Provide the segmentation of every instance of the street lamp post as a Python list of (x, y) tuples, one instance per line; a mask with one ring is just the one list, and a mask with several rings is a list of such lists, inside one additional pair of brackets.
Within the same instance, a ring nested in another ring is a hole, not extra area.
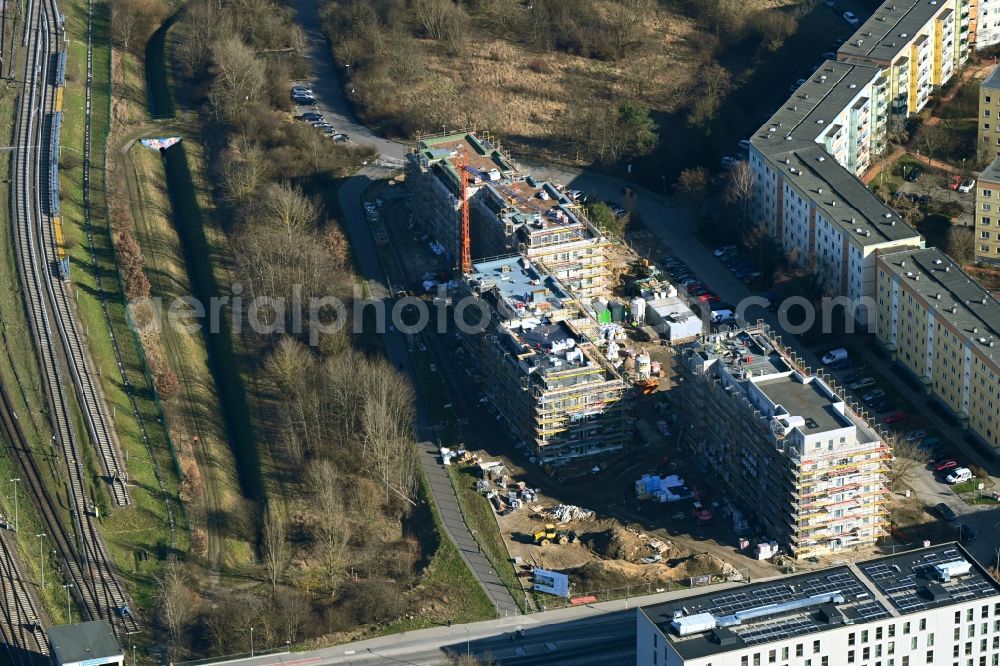
[(250, 626), (250, 653), (251, 659), (254, 655), (253, 640), (254, 627)]
[(12, 478), (10, 480), (14, 486), (14, 499), (15, 521), (14, 519), (15, 532), (18, 531), (19, 526), (18, 511), (18, 501), (17, 484), (22, 480), (19, 478)]
[(41, 568), (41, 585), (43, 589), (45, 586), (45, 561), (43, 549), (43, 539), (46, 535), (44, 533), (40, 533), (35, 535), (39, 540), (39, 552)]
[(126, 633), (129, 643), (130, 647), (132, 651), (132, 666), (136, 666), (136, 647), (134, 641), (130, 638), (134, 634), (139, 632), (137, 631), (131, 631)]
[(67, 607), (67, 623), (70, 623), (72, 619), (71, 613), (70, 598), (70, 590), (74, 585), (74, 583), (70, 583), (62, 585), (66, 591)]

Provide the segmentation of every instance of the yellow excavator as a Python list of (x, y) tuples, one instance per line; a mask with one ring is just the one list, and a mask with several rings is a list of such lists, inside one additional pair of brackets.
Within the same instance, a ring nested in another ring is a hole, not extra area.
[(571, 533), (561, 530), (557, 530), (554, 524), (546, 524), (544, 529), (534, 532), (533, 536), (535, 545), (547, 546), (553, 542), (564, 545), (574, 539)]

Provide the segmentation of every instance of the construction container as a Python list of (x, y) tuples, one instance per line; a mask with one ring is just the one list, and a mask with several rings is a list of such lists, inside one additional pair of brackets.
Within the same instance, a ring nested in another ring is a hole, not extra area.
[(648, 353), (642, 350), (636, 357), (636, 364), (635, 371), (637, 379), (642, 380), (649, 379), (651, 375), (651, 359)]
[(645, 324), (646, 302), (642, 297), (635, 297), (630, 302), (630, 313), (633, 321), (636, 325), (641, 326)]

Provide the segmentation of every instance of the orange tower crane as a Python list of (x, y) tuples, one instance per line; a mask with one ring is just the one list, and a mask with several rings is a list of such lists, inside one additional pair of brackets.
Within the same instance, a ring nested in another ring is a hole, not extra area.
[(463, 152), (459, 154), (457, 172), (459, 183), (460, 211), (461, 219), (460, 239), (461, 247), (461, 269), (463, 274), (472, 274), (470, 227), (470, 220), (467, 182), (468, 162), (467, 155)]

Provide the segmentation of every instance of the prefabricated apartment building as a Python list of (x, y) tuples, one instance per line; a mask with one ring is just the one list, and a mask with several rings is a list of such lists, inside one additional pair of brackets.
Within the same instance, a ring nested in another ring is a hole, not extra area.
[[(487, 139), (465, 132), (423, 139), (407, 160), (405, 169), (410, 211), (457, 265), (460, 248), (460, 186), (468, 187), (473, 272), (462, 277), (464, 292), (482, 298), (492, 315), (489, 327), (480, 336), (466, 336), (466, 344), (484, 366), (484, 391), (513, 435), (539, 463), (561, 463), (574, 458), (622, 449), (630, 437), (632, 422), (626, 413), (626, 381), (599, 348), (590, 301), (610, 295), (608, 247), (611, 243), (567, 196), (549, 182), (540, 182), (527, 175)], [(469, 170), (461, 171), (459, 155), (463, 154)]]
[(822, 378), (797, 367), (764, 325), (736, 333), (711, 335), (684, 347), (678, 364), (678, 400), (688, 417), (688, 428), (681, 443), (695, 464), (718, 479), (735, 500), (735, 504), (757, 527), (756, 533), (775, 540), (797, 559), (827, 554), (850, 547), (870, 545), (886, 534), (889, 446)]

